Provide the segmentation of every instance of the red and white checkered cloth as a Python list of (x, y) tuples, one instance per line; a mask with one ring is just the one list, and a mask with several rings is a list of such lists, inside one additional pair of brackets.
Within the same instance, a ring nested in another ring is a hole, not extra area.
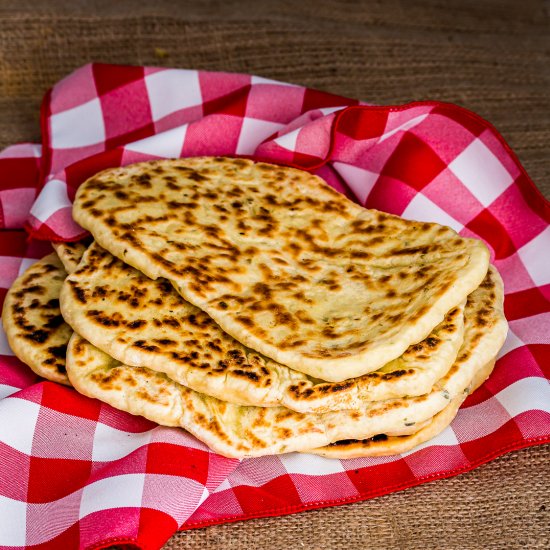
[[(94, 64), (82, 67), (55, 86), (45, 97), (42, 110), (42, 145), (20, 144), (0, 152), (0, 295), (33, 260), (49, 252), (49, 245), (37, 239), (76, 240), (83, 232), (71, 219), (71, 200), (80, 182), (101, 169), (153, 158), (205, 155), (243, 155), (309, 169), (358, 203), (415, 219), (442, 222), (463, 234), (485, 240), (504, 279), (510, 332), (493, 375), (464, 405), (450, 428), (416, 450), (399, 456), (341, 461), (297, 453), (238, 461), (221, 457), (181, 430), (160, 427), (80, 395), (69, 388), (41, 381), (14, 357), (0, 332), (0, 548), (99, 548), (118, 542), (130, 542), (147, 549), (160, 547), (174, 531), (253, 517), (283, 514), (360, 500), (463, 472), (511, 450), (550, 441), (550, 208), (499, 133), (483, 119), (454, 105), (426, 101), (397, 107), (373, 107), (339, 96), (248, 75)], [(22, 227), (24, 221), (34, 239), (28, 241)]]

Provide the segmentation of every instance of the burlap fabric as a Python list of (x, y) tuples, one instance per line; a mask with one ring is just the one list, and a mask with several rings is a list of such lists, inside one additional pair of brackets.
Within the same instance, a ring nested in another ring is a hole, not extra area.
[[(235, 1), (136, 1), (0, 0), (0, 147), (22, 140), (39, 139), (38, 108), (45, 89), (75, 68), (90, 61), (158, 65), (244, 72), (294, 82), (377, 103), (403, 103), (411, 100), (436, 99), (454, 102), (473, 110), (492, 122), (515, 150), (526, 169), (545, 194), (550, 197), (550, 45), (548, 4), (542, 1), (450, 2), (444, 0), (349, 2), (310, 0), (301, 2)], [(470, 473), (361, 503), (278, 518), (261, 519), (181, 533), (173, 537), (165, 548), (247, 549), (252, 548), (343, 548), (420, 549), (550, 548), (550, 446), (542, 446), (511, 453)]]

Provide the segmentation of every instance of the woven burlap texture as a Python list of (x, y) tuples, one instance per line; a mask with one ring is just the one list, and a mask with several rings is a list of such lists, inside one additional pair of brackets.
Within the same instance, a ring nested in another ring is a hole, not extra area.
[(299, 549), (316, 549), (423, 550), (435, 548), (448, 550), (534, 548), (550, 548), (550, 475), (548, 446), (530, 448), (506, 455), (469, 473), (356, 504), (306, 512), (298, 515), (252, 520), (242, 523), (224, 525), (179, 533), (164, 547), (171, 550), (203, 548), (238, 550), (261, 548), (276, 550)]
[[(383, 104), (432, 99), (455, 102), (476, 112), (494, 124), (512, 146), (534, 181), (550, 197), (550, 46), (547, 5), (541, 1), (506, 1), (498, 2), (426, 0), (411, 2), (399, 0), (365, 2), (317, 0), (299, 2), (237, 1), (136, 1), (0, 0), (0, 148), (18, 141), (39, 139), (38, 110), (45, 89), (77, 67), (91, 61), (168, 66), (253, 73)], [(262, 519), (178, 533), (165, 548), (249, 549), (254, 548), (285, 549), (289, 548), (460, 549), (550, 548), (550, 445), (513, 452), (467, 474), (360, 503), (277, 518)]]

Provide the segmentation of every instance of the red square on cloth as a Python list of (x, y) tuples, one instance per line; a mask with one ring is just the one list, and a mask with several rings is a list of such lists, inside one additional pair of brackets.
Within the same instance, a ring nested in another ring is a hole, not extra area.
[(207, 481), (209, 457), (209, 453), (197, 449), (187, 448), (183, 453), (181, 447), (174, 445), (157, 443), (153, 443), (148, 447), (147, 464), (147, 473), (154, 473), (158, 474), (179, 476), (194, 480), (205, 485)]
[(495, 258), (500, 259), (508, 257), (516, 252), (516, 248), (511, 238), (508, 233), (499, 221), (493, 214), (491, 210), (484, 209), (474, 218), (466, 226), (477, 235), (486, 235), (486, 241), (490, 246), (494, 252)]
[(98, 95), (102, 96), (117, 89), (131, 90), (134, 83), (138, 82), (143, 84), (145, 72), (144, 67), (136, 66), (127, 66), (123, 68), (108, 64), (96, 63), (92, 65), (92, 71), (95, 85)]
[[(354, 460), (355, 469), (346, 468), (349, 478), (359, 493), (372, 495), (383, 494), (389, 486), (392, 490), (397, 490), (406, 486), (414, 476), (407, 462), (404, 458), (396, 457), (388, 457), (377, 461), (369, 460)], [(365, 467), (365, 462), (371, 462), (370, 467)]]
[(70, 416), (85, 419), (92, 421), (97, 421), (100, 411), (102, 405), (100, 401), (87, 399), (73, 390), (57, 384), (49, 382), (42, 383), (41, 406), (60, 413), (64, 413)]
[(30, 460), (28, 490), (26, 497), (29, 503), (46, 503), (58, 500), (77, 491), (87, 484), (91, 471), (92, 464), (89, 460), (60, 458), (45, 458), (32, 456)]
[(379, 138), (383, 134), (386, 127), (388, 117), (388, 113), (386, 109), (374, 109), (367, 111), (356, 109), (352, 109), (343, 112), (338, 121), (338, 131), (346, 135), (354, 140), (363, 140), (375, 138)]
[(37, 180), (39, 175), (39, 159), (32, 157), (6, 157), (0, 157), (0, 189), (3, 191), (21, 187), (35, 189)]
[(232, 115), (236, 117), (244, 117), (246, 113), (248, 101), (248, 96), (250, 91), (250, 87), (249, 85), (236, 90), (227, 95), (222, 96), (204, 103), (203, 108), (203, 112), (205, 116), (212, 114), (219, 114)]
[(412, 133), (409, 132), (404, 134), (394, 152), (384, 166), (381, 172), (384, 176), (399, 180), (405, 183), (419, 192), (434, 179), (446, 166), (433, 149), (422, 140)]
[(290, 476), (283, 475), (265, 482), (260, 489), (255, 487), (249, 489), (247, 486), (236, 486), (232, 489), (237, 499), (244, 514), (252, 517), (261, 513), (265, 510), (276, 510), (280, 508), (284, 508), (301, 507), (302, 501)]

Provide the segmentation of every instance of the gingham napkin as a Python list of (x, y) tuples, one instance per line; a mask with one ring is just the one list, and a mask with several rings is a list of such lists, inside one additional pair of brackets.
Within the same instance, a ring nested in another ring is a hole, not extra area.
[[(39, 240), (76, 240), (83, 232), (71, 219), (71, 199), (82, 180), (104, 168), (154, 158), (202, 155), (242, 155), (309, 169), (358, 203), (414, 219), (441, 222), (466, 235), (484, 239), (504, 280), (510, 333), (491, 378), (465, 402), (454, 422), (439, 436), (414, 451), (397, 456), (340, 461), (299, 453), (240, 461), (223, 458), (181, 430), (160, 427), (77, 394), (72, 389), (41, 381), (14, 357), (0, 332), (0, 548), (99, 548), (110, 543), (129, 542), (144, 548), (159, 548), (174, 531), (247, 518), (282, 514), (360, 500), (463, 472), (511, 450), (550, 441), (550, 209), (498, 132), (483, 119), (454, 105), (426, 101), (397, 107), (373, 107), (339, 96), (248, 75), (94, 64), (82, 67), (55, 86), (45, 97), (42, 109), (42, 144), (15, 145), (0, 153), (0, 282), (2, 297), (14, 278), (36, 259), (49, 252), (49, 245)], [(32, 241), (21, 229), (25, 219)]]

